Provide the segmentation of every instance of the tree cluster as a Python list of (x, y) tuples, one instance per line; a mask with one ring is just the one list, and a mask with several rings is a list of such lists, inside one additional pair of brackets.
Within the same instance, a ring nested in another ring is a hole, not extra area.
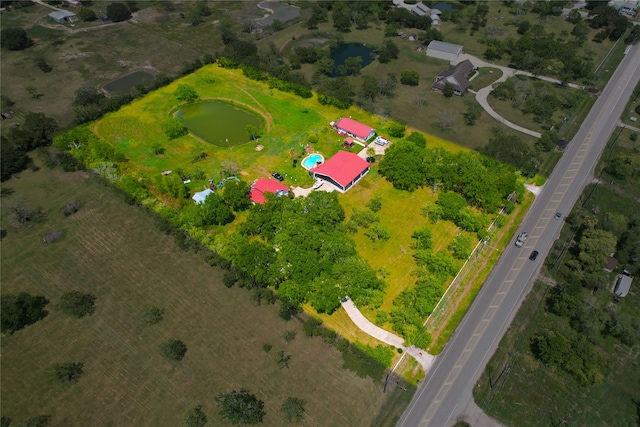
[(21, 28), (17, 27), (8, 27), (2, 29), (0, 33), (0, 46), (5, 49), (14, 51), (21, 50), (29, 47), (33, 44), (33, 40), (29, 38), (25, 30)]
[(22, 171), (27, 165), (29, 161), (27, 153), (39, 147), (49, 145), (58, 126), (55, 119), (47, 117), (42, 113), (27, 113), (21, 126), (17, 128), (12, 128), (6, 134), (1, 136), (1, 146), (2, 156), (0, 156), (1, 166), (1, 179), (4, 181), (10, 178), (12, 174)]
[(399, 140), (386, 151), (384, 159), (380, 163), (379, 172), (397, 188), (402, 190), (413, 191), (426, 185), (438, 185), (445, 191), (455, 191), (464, 197), (471, 205), (479, 208), (488, 213), (494, 212), (503, 205), (507, 195), (513, 192), (516, 186), (516, 174), (512, 167), (500, 163), (488, 157), (468, 152), (452, 153), (439, 149), (428, 149), (411, 141)]
[(247, 220), (239, 226), (238, 233), (231, 237), (227, 255), (234, 265), (238, 283), (248, 288), (272, 286), (276, 288), (281, 299), (294, 307), (309, 302), (319, 312), (331, 313), (339, 307), (341, 298), (348, 294), (358, 305), (378, 306), (381, 302), (385, 284), (356, 252), (354, 243), (344, 232), (344, 212), (334, 193), (314, 192), (307, 197), (294, 199), (267, 195), (269, 201), (262, 205), (257, 204), (251, 207)]
[(5, 294), (0, 297), (1, 305), (0, 317), (1, 333), (13, 333), (44, 318), (48, 313), (44, 308), (50, 301), (43, 296), (34, 296), (24, 292), (16, 294)]
[(78, 291), (70, 291), (62, 294), (56, 306), (56, 308), (68, 315), (78, 318), (94, 314), (95, 306), (96, 297), (90, 294), (82, 293)]

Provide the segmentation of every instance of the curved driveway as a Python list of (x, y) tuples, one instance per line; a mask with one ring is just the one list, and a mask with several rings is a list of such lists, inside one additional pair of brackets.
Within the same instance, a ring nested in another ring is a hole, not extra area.
[[(440, 427), (450, 427), (472, 400), (472, 388), (494, 351), (520, 305), (528, 293), (546, 255), (559, 234), (563, 222), (554, 219), (555, 211), (570, 212), (583, 189), (592, 179), (595, 166), (602, 153), (635, 86), (640, 80), (640, 46), (633, 46), (627, 54), (592, 108), (575, 137), (569, 144), (546, 184), (524, 219), (518, 232), (525, 230), (529, 232), (530, 236), (523, 248), (509, 247), (503, 254), (464, 318), (414, 396), (408, 408), (397, 425), (401, 427), (431, 426)], [(533, 249), (541, 253), (534, 263), (527, 258)]]
[[(536, 76), (531, 73), (514, 69), (504, 66), (497, 65), (486, 62), (474, 56), (467, 54), (461, 54), (456, 63), (469, 59), (476, 68), (487, 67), (496, 68), (502, 71), (502, 76), (492, 84), (478, 90), (476, 94), (476, 100), (491, 117), (508, 127), (536, 138), (540, 138), (541, 133), (523, 127), (513, 123), (505, 119), (501, 116), (492, 108), (488, 102), (488, 96), (492, 91), (495, 84), (503, 82), (516, 75), (523, 75), (536, 78), (550, 82), (560, 84), (559, 80), (543, 76)], [(575, 89), (581, 89), (584, 87), (570, 83), (569, 86)]]

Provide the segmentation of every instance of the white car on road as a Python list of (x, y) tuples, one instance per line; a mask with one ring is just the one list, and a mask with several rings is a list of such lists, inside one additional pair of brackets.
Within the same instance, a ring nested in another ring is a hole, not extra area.
[(316, 190), (320, 188), (324, 183), (325, 182), (321, 179), (318, 179), (314, 184), (312, 188), (314, 190)]
[(526, 240), (528, 236), (527, 232), (522, 232), (517, 238), (515, 244), (516, 247), (522, 247)]

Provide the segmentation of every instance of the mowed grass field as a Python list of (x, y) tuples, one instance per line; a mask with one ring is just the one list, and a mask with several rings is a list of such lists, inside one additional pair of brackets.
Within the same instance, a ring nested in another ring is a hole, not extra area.
[[(385, 403), (396, 402), (398, 395), (381, 393), (381, 384), (356, 377), (352, 372), (341, 369), (341, 353), (318, 338), (306, 338), (298, 321), (281, 321), (274, 306), (254, 306), (246, 290), (221, 285), (222, 270), (210, 267), (196, 255), (180, 251), (170, 238), (155, 229), (153, 220), (143, 210), (127, 205), (108, 188), (83, 173), (68, 174), (44, 169), (37, 172), (27, 171), (2, 185), (15, 191), (2, 202), (5, 206), (22, 197), (27, 204), (47, 211), (46, 220), (17, 229), (4, 214), (1, 227), (9, 232), (2, 240), (2, 294), (24, 291), (49, 298), (48, 317), (14, 334), (2, 336), (2, 415), (17, 421), (42, 414), (52, 415), (56, 426), (180, 426), (187, 411), (201, 403), (211, 425), (225, 425), (217, 414), (215, 394), (245, 387), (265, 401), (264, 426), (281, 426), (287, 424), (278, 409), (289, 395), (307, 400), (306, 413), (301, 426), (367, 426)], [(97, 296), (95, 314), (81, 319), (70, 318), (53, 307), (62, 293), (73, 289)], [(62, 385), (50, 380), (50, 365), (66, 362), (84, 362), (84, 373), (78, 384)], [(170, 337), (182, 340), (189, 348), (182, 362), (171, 362), (160, 356), (159, 345)], [(147, 304), (165, 308), (164, 320), (154, 326), (143, 326), (142, 317)], [(76, 214), (65, 218), (58, 210), (74, 198), (84, 205)], [(66, 231), (63, 239), (51, 244), (42, 243), (43, 234), (58, 229)], [(278, 368), (274, 355), (281, 349), (292, 356), (288, 369)], [(286, 330), (295, 330), (298, 336), (286, 346), (281, 336)], [(399, 415), (407, 401), (384, 410)], [(274, 346), (270, 353), (263, 352), (263, 344)]]

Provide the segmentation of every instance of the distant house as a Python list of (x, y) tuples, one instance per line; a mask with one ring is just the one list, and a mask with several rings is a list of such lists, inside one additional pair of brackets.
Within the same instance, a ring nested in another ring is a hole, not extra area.
[(192, 198), (196, 204), (204, 204), (206, 199), (209, 195), (214, 193), (214, 191), (210, 189), (208, 189), (195, 193), (192, 197)]
[(375, 135), (375, 129), (350, 118), (341, 118), (336, 122), (331, 125), (340, 133), (344, 135), (348, 135), (362, 141), (366, 141)]
[(452, 62), (456, 61), (461, 53), (462, 53), (463, 47), (460, 45), (453, 44), (435, 40), (434, 40), (429, 43), (427, 48), (426, 55), (430, 57), (438, 58)]
[(446, 84), (452, 85), (454, 89), (454, 93), (459, 96), (463, 95), (470, 85), (468, 78), (469, 74), (474, 70), (474, 67), (470, 60), (465, 60), (454, 66), (452, 66), (448, 69), (442, 72), (436, 76), (436, 80), (432, 86), (432, 90), (443, 94)]
[(64, 10), (58, 10), (48, 14), (49, 17), (55, 21), (62, 24), (67, 23), (74, 23), (78, 21), (78, 18), (76, 14), (72, 12)]
[(314, 177), (323, 179), (333, 184), (344, 193), (369, 172), (370, 165), (367, 161), (358, 156), (357, 154), (344, 151), (338, 151), (335, 155), (322, 164), (310, 170)]
[(77, 8), (82, 6), (82, 5), (81, 1), (77, 0), (65, 0), (62, 2), (69, 6)]
[(271, 193), (275, 194), (279, 196), (287, 196), (289, 193), (289, 188), (274, 179), (261, 178), (253, 182), (249, 195), (251, 201), (258, 204), (262, 204), (266, 203), (265, 193)]
[(639, 6), (638, 1), (616, 1), (618, 0), (612, 2), (614, 8), (618, 9), (620, 13), (630, 16), (634, 17)]
[(607, 262), (605, 267), (604, 270), (610, 273), (615, 269), (618, 264), (618, 260), (612, 254), (607, 257)]
[(622, 275), (619, 276), (614, 289), (614, 294), (620, 297), (624, 297), (628, 294), (633, 278), (627, 274), (626, 270)]

